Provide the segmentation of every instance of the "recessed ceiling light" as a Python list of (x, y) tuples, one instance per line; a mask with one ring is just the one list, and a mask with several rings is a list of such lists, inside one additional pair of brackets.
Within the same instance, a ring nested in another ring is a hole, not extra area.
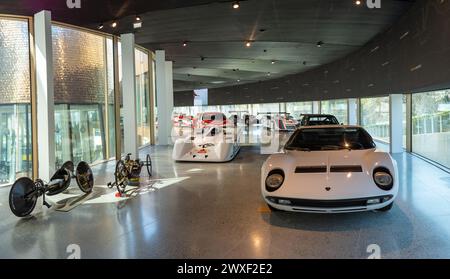
[(113, 21), (111, 25), (112, 28), (116, 28), (118, 24), (116, 21)]
[(140, 16), (136, 16), (136, 21), (141, 21), (141, 17)]
[(99, 31), (100, 30), (104, 28), (104, 24), (100, 24), (98, 27)]
[(251, 42), (249, 41), (247, 41), (245, 45), (247, 47), (251, 47)]
[(359, 6), (360, 4), (361, 6), (361, 2), (362, 1), (359, 0), (355, 1), (355, 4)]
[(276, 63), (275, 59), (274, 61), (273, 59), (271, 62), (272, 65)]
[(318, 43), (317, 41), (317, 47), (319, 47), (319, 48), (323, 46), (324, 42), (323, 41), (319, 41)]
[(185, 47), (187, 46), (188, 42), (186, 41), (184, 42), (183, 42), (182, 46)]
[(238, 79), (237, 82), (240, 82), (240, 79)]
[(239, 1), (237, 1), (232, 4), (233, 9), (239, 9), (240, 8), (240, 4)]

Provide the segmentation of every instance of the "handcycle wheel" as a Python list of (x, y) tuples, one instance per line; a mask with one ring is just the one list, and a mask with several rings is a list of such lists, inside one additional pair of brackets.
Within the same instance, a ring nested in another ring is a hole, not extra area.
[(115, 177), (115, 181), (116, 185), (118, 188), (119, 192), (121, 192), (123, 193), (128, 183), (128, 176), (129, 176), (127, 168), (123, 160), (119, 160), (116, 165)]
[(76, 180), (79, 187), (81, 191), (85, 192), (83, 193), (91, 193), (94, 186), (94, 178), (93, 173), (89, 165), (85, 162), (80, 162), (77, 167), (76, 172)]
[(147, 171), (150, 177), (152, 176), (152, 163), (151, 158), (149, 154), (147, 154), (146, 159), (146, 165)]
[(72, 161), (68, 161), (66, 162), (62, 165), (61, 169), (65, 169), (69, 171), (70, 171), (71, 174), (75, 173), (74, 172), (74, 163)]
[(64, 168), (61, 168), (56, 172), (50, 180), (50, 182), (56, 180), (61, 179), (65, 182), (61, 185), (56, 185), (51, 188), (49, 188), (47, 194), (45, 195), (52, 196), (53, 196), (61, 193), (67, 190), (70, 185), (71, 179), (71, 174), (68, 169)]
[(14, 215), (18, 217), (25, 217), (30, 215), (34, 209), (36, 205), (38, 197), (38, 193), (34, 183), (31, 179), (27, 178), (19, 178), (13, 185), (10, 191), (9, 198), (9, 202), (10, 208)]

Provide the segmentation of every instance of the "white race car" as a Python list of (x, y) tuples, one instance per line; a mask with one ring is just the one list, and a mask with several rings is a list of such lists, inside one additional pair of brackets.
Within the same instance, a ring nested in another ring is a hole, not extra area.
[(231, 127), (235, 125), (229, 120), (227, 118), (224, 113), (218, 112), (205, 112), (203, 113), (199, 113), (195, 119), (194, 117), (194, 127), (196, 128), (213, 127), (211, 126), (220, 127)]
[(272, 118), (273, 120), (273, 129), (277, 131), (295, 131), (298, 125), (298, 121), (292, 117), (289, 113), (279, 113)]
[(384, 211), (390, 210), (397, 195), (399, 186), (397, 164), (388, 153), (378, 150), (372, 138), (362, 127), (334, 125), (330, 126), (300, 127), (290, 138), (284, 148), (284, 153), (271, 155), (262, 166), (261, 176), (262, 194), (264, 199), (271, 209), (300, 212), (323, 213), (339, 213), (375, 210)]
[(173, 118), (173, 127), (192, 127), (193, 125), (193, 117), (185, 114), (179, 113), (181, 114), (175, 114)]
[(234, 159), (240, 149), (240, 139), (241, 129), (236, 127), (237, 128), (227, 127), (210, 126), (199, 129), (195, 129), (194, 136), (176, 140), (174, 147), (172, 156), (175, 161), (214, 162), (227, 162)]

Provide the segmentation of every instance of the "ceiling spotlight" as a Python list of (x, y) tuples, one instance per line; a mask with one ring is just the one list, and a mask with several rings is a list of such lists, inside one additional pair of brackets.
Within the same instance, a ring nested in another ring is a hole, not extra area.
[(188, 43), (187, 41), (184, 41), (182, 45), (184, 47), (186, 47)]
[(317, 48), (318, 46), (319, 48), (323, 46), (324, 42), (323, 41), (319, 41), (317, 44)]
[(237, 82), (240, 82), (240, 79), (238, 79)]
[(355, 3), (357, 6), (361, 5), (361, 1), (360, 0), (356, 0), (358, 1), (355, 1)]
[(112, 28), (116, 28), (118, 24), (116, 21), (113, 21), (111, 25)]
[(271, 62), (272, 65), (276, 63), (275, 59), (274, 61), (273, 59)]
[(247, 47), (251, 47), (251, 42), (249, 41), (247, 42), (246, 42), (245, 46)]
[(271, 76), (271, 75), (270, 71), (268, 74), (267, 72), (267, 76)]
[(136, 16), (136, 20), (135, 18), (136, 21), (141, 21), (142, 20), (140, 16)]
[(104, 28), (104, 24), (99, 24), (98, 27), (99, 30), (102, 30)]
[(239, 9), (240, 8), (240, 4), (239, 1), (237, 1), (232, 4), (233, 9)]

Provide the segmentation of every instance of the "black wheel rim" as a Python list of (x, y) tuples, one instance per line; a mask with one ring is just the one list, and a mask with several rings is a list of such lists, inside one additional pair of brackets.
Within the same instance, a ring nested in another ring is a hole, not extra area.
[(152, 163), (150, 155), (147, 155), (146, 160), (146, 166), (149, 176), (152, 176)]
[(81, 191), (85, 193), (90, 193), (92, 190), (94, 186), (94, 178), (93, 173), (89, 165), (85, 162), (80, 162), (77, 167), (76, 173), (76, 177), (77, 183)]
[(115, 180), (117, 186), (120, 187), (126, 187), (128, 178), (128, 172), (125, 165), (124, 161), (120, 160), (119, 160), (116, 165)]
[(25, 217), (31, 214), (35, 207), (37, 202), (38, 197), (38, 193), (35, 188), (34, 182), (28, 178), (20, 178), (15, 182), (10, 190), (9, 201), (10, 208), (14, 215), (18, 217)]
[(56, 185), (53, 187), (48, 189), (47, 195), (49, 196), (53, 196), (61, 193), (67, 190), (70, 185), (71, 181), (71, 176), (70, 171), (64, 168), (62, 168), (56, 172), (50, 180), (51, 181), (62, 179), (64, 180), (64, 183), (60, 186), (61, 185)]

